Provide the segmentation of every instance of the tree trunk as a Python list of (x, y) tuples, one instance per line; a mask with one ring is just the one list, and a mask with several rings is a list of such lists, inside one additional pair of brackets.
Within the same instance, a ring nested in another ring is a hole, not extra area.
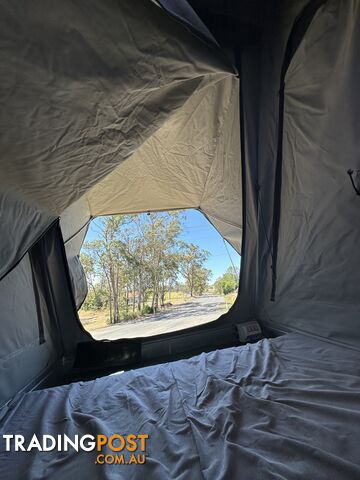
[(139, 286), (138, 297), (138, 310), (140, 313), (141, 309), (142, 292), (142, 282), (141, 273), (139, 276), (138, 288)]
[(113, 317), (114, 323), (118, 323), (120, 320), (119, 302), (118, 293), (117, 289), (113, 287)]
[(109, 316), (110, 324), (114, 323), (113, 322), (112, 313), (112, 303), (111, 292), (109, 289), (110, 293), (110, 294), (108, 298), (109, 302)]
[(119, 306), (118, 298), (114, 299), (114, 323), (118, 323), (120, 321), (120, 317)]
[(155, 312), (156, 314), (158, 310), (159, 300), (159, 296), (158, 291), (156, 291), (155, 302)]
[(153, 289), (152, 302), (152, 313), (155, 313), (155, 297), (156, 295), (155, 288)]
[(125, 310), (126, 308), (126, 314), (128, 314), (129, 300), (129, 289), (127, 284), (125, 288), (126, 294), (126, 305)]
[(133, 314), (135, 313), (136, 299), (135, 300), (136, 292), (136, 288), (135, 275), (133, 278), (133, 301), (132, 310)]

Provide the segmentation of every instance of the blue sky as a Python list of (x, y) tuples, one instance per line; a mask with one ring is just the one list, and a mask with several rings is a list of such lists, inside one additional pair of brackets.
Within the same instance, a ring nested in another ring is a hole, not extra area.
[(204, 249), (208, 250), (211, 254), (205, 266), (213, 272), (212, 282), (213, 281), (220, 276), (226, 271), (231, 264), (230, 255), (236, 268), (240, 266), (240, 257), (236, 251), (227, 242), (228, 254), (222, 237), (204, 216), (202, 213), (196, 210), (189, 210), (185, 212), (186, 219), (183, 223), (184, 229), (181, 239), (185, 241), (193, 243)]
[[(206, 263), (206, 268), (210, 269), (213, 273), (212, 281), (214, 281), (226, 271), (231, 264), (230, 255), (233, 262), (236, 267), (240, 267), (240, 257), (236, 251), (227, 243), (228, 253), (224, 244), (224, 240), (216, 230), (200, 212), (196, 210), (188, 210), (184, 212), (185, 218), (183, 222), (183, 232), (180, 238), (185, 241), (193, 243), (210, 252), (210, 256)], [(90, 225), (86, 241), (91, 241), (97, 238), (96, 220)]]

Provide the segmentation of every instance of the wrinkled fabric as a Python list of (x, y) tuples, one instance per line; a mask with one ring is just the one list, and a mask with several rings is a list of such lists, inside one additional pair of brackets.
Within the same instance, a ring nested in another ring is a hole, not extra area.
[(20, 191), (16, 191), (4, 188), (0, 187), (0, 282), (9, 273), (24, 256), (34, 243), (33, 231), (39, 237), (44, 234), (51, 224), (56, 221), (56, 216), (49, 213), (44, 213), (38, 205), (28, 199), (24, 198)]
[(65, 433), (69, 435), (149, 433), (146, 465), (98, 465), (94, 463), (96, 453), (19, 452), (5, 453), (1, 447), (0, 478), (39, 478), (160, 479), (308, 479), (360, 479), (360, 371), (359, 352), (299, 334), (289, 334), (272, 340), (266, 339), (254, 344), (212, 352), (172, 363), (149, 367), (113, 376), (28, 393), (3, 422), (1, 432), (22, 434), (29, 438), (33, 435)]
[[(49, 362), (54, 361), (53, 342), (49, 331), (47, 314), (43, 301), (43, 297), (39, 297), (37, 306), (30, 256), (26, 254), (18, 265), (0, 282), (1, 330), (0, 355), (0, 403), (1, 407), (18, 391), (26, 385), (37, 375), (45, 369)], [(42, 326), (45, 342), (40, 342), (40, 331), (39, 322)], [(39, 313), (40, 305), (42, 316), (39, 320)]]
[(242, 211), (239, 107), (239, 80), (232, 75), (209, 84), (209, 78), (203, 84), (159, 129), (134, 152), (132, 156), (122, 163), (109, 175), (87, 192), (85, 199), (93, 216), (121, 213), (130, 213), (189, 208), (195, 208), (204, 212), (207, 217), (239, 253), (241, 249)]
[[(194, 19), (196, 31), (202, 23), (188, 5), (172, 6), (170, 11), (184, 13), (175, 19), (163, 8), (148, 0), (99, 1), (89, 0), (85, 5), (77, 0), (51, 1), (35, 0), (30, 6), (0, 0), (0, 74), (3, 80), (0, 87), (0, 205), (3, 201), (2, 189), (15, 193), (15, 201), (20, 197), (39, 207), (40, 220), (27, 230), (25, 239), (19, 233), (10, 239), (6, 234), (0, 237), (0, 277), (8, 250), (19, 260), (17, 252), (34, 243), (43, 232), (42, 225), (51, 217), (63, 216), (62, 225), (65, 240), (74, 235), (92, 216), (177, 208), (204, 208), (224, 223), (223, 235), (239, 249), (241, 236), (241, 200), (238, 79), (234, 77), (235, 71), (213, 39), (199, 39), (189, 28), (189, 13)], [(17, 224), (27, 222), (23, 214), (14, 215), (15, 206), (9, 205), (9, 209), (16, 230), (22, 230)]]
[[(272, 232), (274, 218), (273, 205), (274, 192), (273, 179), (276, 164), (278, 127), (276, 117), (279, 106), (279, 81), (285, 46), (292, 23), (288, 20), (278, 27), (284, 40), (280, 43), (280, 34), (274, 35), (266, 47), (269, 54), (264, 57), (263, 76), (264, 86), (261, 101), (261, 129), (259, 137), (259, 183), (261, 187), (259, 209), (258, 276), (255, 303), (255, 317), (272, 325), (314, 334), (359, 347), (360, 343), (359, 315), (360, 251), (360, 203), (349, 178), (348, 169), (357, 170), (360, 166), (360, 119), (359, 115), (360, 53), (360, 3), (356, 0), (328, 0), (319, 7), (291, 60), (284, 79), (284, 121), (283, 126), (281, 200), (278, 249), (276, 265), (276, 301), (271, 301), (274, 260), (274, 240)], [(298, 15), (302, 2), (288, 2), (287, 8)], [(246, 255), (242, 265), (248, 270)]]

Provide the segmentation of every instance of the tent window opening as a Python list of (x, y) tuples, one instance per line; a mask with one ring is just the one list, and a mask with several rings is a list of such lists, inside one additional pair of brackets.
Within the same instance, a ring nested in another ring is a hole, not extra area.
[(80, 321), (96, 340), (142, 337), (146, 337), (181, 330), (214, 321), (229, 310), (236, 298), (238, 289), (240, 257), (231, 245), (226, 242), (201, 212), (196, 210), (172, 211), (98, 217), (91, 222), (80, 255), (88, 286), (88, 294), (79, 312)]

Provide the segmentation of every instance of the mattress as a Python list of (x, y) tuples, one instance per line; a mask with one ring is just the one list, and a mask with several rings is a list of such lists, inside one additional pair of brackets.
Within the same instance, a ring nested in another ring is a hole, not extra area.
[[(55, 437), (66, 435), (70, 438), (101, 435), (108, 439), (115, 434), (113, 447), (120, 448), (122, 435), (127, 446), (117, 452), (105, 445), (105, 450), (78, 451), (70, 447), (67, 452), (57, 448), (46, 452), (33, 447), (30, 451), (14, 451), (14, 445), (8, 445), (10, 451), (5, 451), (5, 439), (1, 436), (0, 479), (153, 479), (219, 480), (224, 479), (335, 479), (360, 479), (360, 371), (359, 352), (299, 334), (288, 334), (275, 339), (265, 339), (255, 344), (215, 351), (188, 359), (144, 368), (94, 380), (30, 392), (7, 414), (1, 425), (1, 435), (23, 435), (25, 449), (34, 433), (38, 440), (45, 434)], [(127, 435), (141, 435), (146, 445), (136, 444), (136, 453), (142, 451), (146, 462), (128, 463), (130, 452)], [(125, 454), (125, 463), (111, 463), (115, 457), (119, 458)], [(99, 452), (104, 454), (98, 462)]]

